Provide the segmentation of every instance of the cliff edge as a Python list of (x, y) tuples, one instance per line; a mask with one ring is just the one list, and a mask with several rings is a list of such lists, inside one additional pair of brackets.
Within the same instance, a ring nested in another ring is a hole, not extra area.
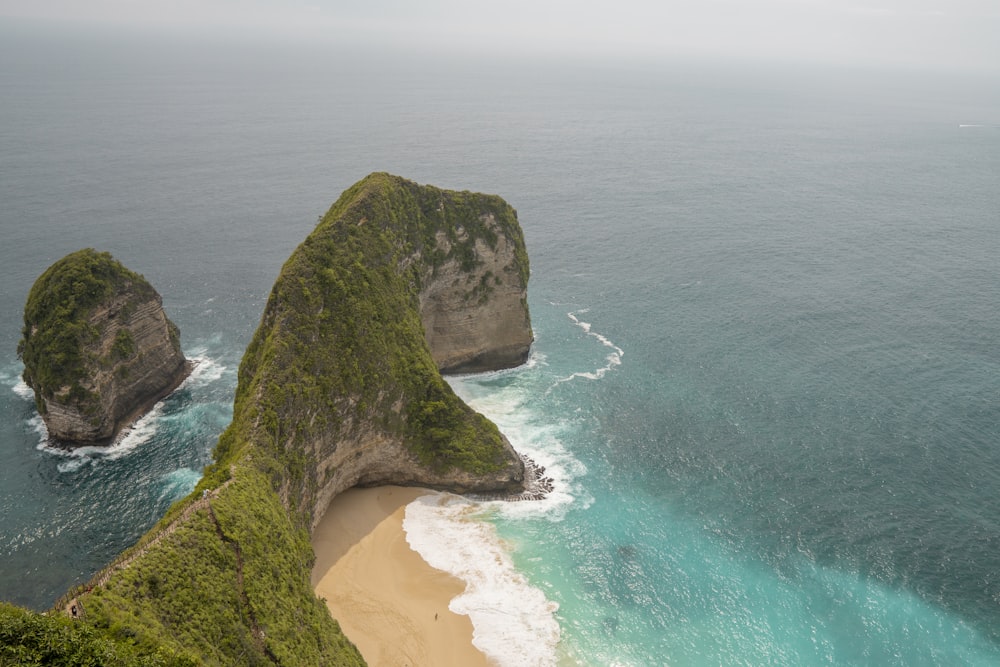
[(422, 275), (416, 276), (420, 316), (433, 359), (442, 373), (469, 373), (505, 369), (523, 364), (527, 359), (533, 339), (527, 302), (528, 260), (515, 212), (499, 198), (422, 188), (403, 182), (398, 186), (409, 189), (416, 202), (424, 206), (423, 216), (435, 230), (432, 242), (426, 230), (405, 262), (422, 262)]
[[(134, 653), (153, 664), (256, 665), (363, 665), (363, 660), (312, 590), (310, 532), (335, 494), (356, 485), (409, 484), (462, 492), (518, 495), (525, 488), (526, 465), (493, 423), (463, 404), (438, 371), (505, 368), (525, 360), (532, 340), (525, 293), (530, 268), (515, 211), (497, 196), (442, 190), (378, 172), (347, 189), (283, 266), (240, 367), (231, 426), (220, 436), (213, 463), (190, 496), (174, 504), (157, 525), (87, 585), (69, 592), (55, 607), (72, 615), (125, 653)], [(60, 637), (64, 629), (54, 624), (47, 630)]]
[(191, 370), (181, 351), (178, 328), (165, 316), (160, 296), (142, 276), (127, 269), (108, 253), (85, 248), (58, 260), (38, 278), (29, 293), (18, 352), (24, 363), (23, 379), (34, 391), (36, 404), (52, 439), (67, 445), (104, 444), (178, 386)]
[(375, 173), (348, 189), (286, 262), (274, 286), (259, 327), (242, 361), (233, 428), (219, 443), (224, 449), (231, 440), (250, 442), (295, 466), (277, 487), (287, 507), (304, 511), (313, 526), (335, 495), (355, 485), (418, 485), (464, 493), (518, 493), (524, 481), (524, 463), (495, 426), (456, 397), (438, 370), (485, 370), (511, 367), (526, 360), (532, 339), (526, 303), (528, 260), (515, 211), (499, 197), (423, 186), (389, 174)]

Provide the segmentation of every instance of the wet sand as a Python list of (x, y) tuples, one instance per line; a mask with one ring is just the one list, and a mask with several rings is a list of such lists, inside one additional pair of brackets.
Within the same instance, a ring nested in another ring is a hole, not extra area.
[(312, 575), (312, 584), (318, 596), (325, 599), (331, 613), (371, 667), (442, 665), (485, 666), (491, 664), (472, 643), (473, 627), (468, 617), (455, 614), (448, 609), (449, 601), (464, 590), (464, 583), (449, 574), (432, 568), (407, 544), (402, 525), (406, 505), (414, 499), (434, 492), (421, 489), (398, 487), (381, 487), (370, 489), (352, 489), (334, 499), (313, 535), (312, 542), (317, 558)]

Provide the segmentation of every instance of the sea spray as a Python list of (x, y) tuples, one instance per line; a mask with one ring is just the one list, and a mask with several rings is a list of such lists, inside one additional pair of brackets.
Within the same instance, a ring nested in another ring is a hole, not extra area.
[(481, 374), (446, 378), (454, 391), (470, 406), (496, 423), (515, 449), (545, 469), (545, 474), (553, 479), (552, 488), (542, 500), (521, 503), (496, 502), (491, 504), (496, 512), (507, 518), (543, 518), (553, 521), (561, 521), (571, 506), (588, 507), (592, 501), (582, 482), (587, 472), (586, 466), (574, 456), (563, 440), (569, 426), (565, 422), (548, 416), (533, 408), (530, 398), (539, 385), (545, 383), (547, 375), (542, 372), (544, 365), (536, 362), (516, 369)]
[[(49, 455), (65, 459), (55, 466), (60, 473), (71, 473), (99, 461), (114, 461), (130, 455), (144, 444), (150, 442), (156, 435), (162, 422), (170, 417), (165, 409), (169, 396), (159, 402), (143, 416), (121, 431), (111, 444), (103, 446), (88, 446), (68, 448), (57, 445), (51, 441), (43, 418), (36, 413), (27, 420), (28, 429), (36, 433), (39, 439), (36, 449)], [(206, 355), (204, 349), (198, 349), (189, 358), (193, 365), (192, 371), (170, 396), (186, 389), (203, 388), (222, 379), (228, 370), (226, 366)], [(11, 387), (14, 393), (26, 401), (34, 401), (34, 392), (21, 378)], [(202, 413), (204, 406), (194, 404), (187, 412)]]
[(21, 398), (28, 401), (34, 401), (34, 392), (31, 388), (23, 379), (19, 379), (12, 387), (13, 392)]
[(178, 389), (194, 386), (205, 386), (222, 378), (227, 372), (227, 367), (215, 359), (208, 356), (206, 348), (201, 347), (186, 352), (187, 358), (192, 362), (194, 366), (190, 374)]

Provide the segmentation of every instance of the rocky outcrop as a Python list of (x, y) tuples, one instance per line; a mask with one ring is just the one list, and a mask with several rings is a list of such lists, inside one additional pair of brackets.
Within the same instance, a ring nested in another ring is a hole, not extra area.
[(178, 329), (164, 314), (161, 297), (142, 276), (130, 271), (107, 254), (85, 249), (57, 261), (38, 279), (29, 294), (19, 352), (25, 364), (24, 379), (35, 392), (36, 403), (52, 439), (66, 445), (105, 444), (179, 385), (191, 370), (180, 349)]
[(457, 494), (472, 493), (496, 498), (517, 496), (525, 492), (526, 476), (525, 464), (503, 436), (500, 454), (504, 463), (493, 471), (476, 473), (453, 466), (446, 469), (438, 469), (423, 464), (401, 440), (378, 429), (359, 431), (351, 438), (329, 452), (317, 451), (320, 456), (317, 479), (323, 480), (313, 498), (311, 511), (312, 521), (311, 528), (315, 528), (332, 499), (343, 491), (356, 486), (381, 486), (385, 485), (414, 486), (447, 490)]
[[(523, 242), (519, 234), (511, 234), (508, 227), (491, 213), (483, 213), (480, 222), (495, 242), (491, 244), (483, 238), (471, 239), (464, 228), (456, 228), (453, 241), (444, 231), (435, 234), (435, 250), (452, 257), (437, 266), (428, 267), (420, 291), (420, 314), (432, 356), (442, 373), (471, 373), (515, 367), (526, 362), (533, 339), (527, 303), (527, 273), (521, 270)], [(453, 255), (453, 245), (463, 243), (470, 246), (475, 260), (465, 265)]]
[(525, 361), (532, 339), (526, 303), (528, 260), (515, 210), (497, 196), (443, 190), (382, 173), (371, 175), (346, 191), (284, 265), (241, 367), (232, 438), (266, 445), (292, 471), (277, 489), (288, 506), (301, 509), (314, 524), (335, 495), (355, 485), (406, 484), (463, 492), (519, 494), (523, 489), (525, 464), (493, 424), (464, 404), (442, 379), (439, 370), (464, 371), (507, 368)]

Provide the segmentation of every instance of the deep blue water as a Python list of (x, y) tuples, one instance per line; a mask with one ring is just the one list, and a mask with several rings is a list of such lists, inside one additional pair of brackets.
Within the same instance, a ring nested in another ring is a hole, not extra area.
[[(675, 64), (653, 67), (351, 60), (315, 52), (216, 50), (149, 40), (88, 42), (9, 34), (0, 44), (0, 261), (0, 452), (0, 598), (42, 609), (146, 531), (174, 500), (192, 488), (231, 412), (236, 367), (281, 264), (342, 190), (371, 171), (384, 170), (437, 186), (499, 193), (518, 209), (533, 265), (529, 298), (537, 339), (532, 365), (517, 372), (456, 381), (459, 391), (506, 428), (516, 445), (549, 462), (561, 486), (559, 500), (540, 509), (490, 515), (519, 570), (558, 607), (562, 661), (583, 664), (1000, 664), (1000, 198), (1000, 82), (925, 75)], [(157, 287), (190, 355), (203, 359), (202, 373), (169, 400), (131, 445), (72, 459), (44, 449), (31, 402), (16, 392), (21, 308), (34, 278), (60, 256), (87, 245), (110, 252)]]

